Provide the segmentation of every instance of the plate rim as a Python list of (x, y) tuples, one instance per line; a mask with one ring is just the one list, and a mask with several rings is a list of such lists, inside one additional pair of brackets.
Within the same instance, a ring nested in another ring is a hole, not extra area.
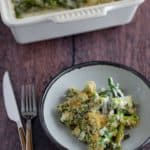
[[(57, 148), (62, 150), (67, 150), (67, 148), (65, 147), (56, 140), (50, 133), (48, 129), (44, 120), (44, 112), (43, 114), (44, 109), (44, 105), (45, 99), (49, 90), (56, 81), (65, 74), (66, 74), (76, 69), (80, 69), (84, 67), (92, 66), (103, 65), (110, 66), (123, 69), (130, 72), (141, 79), (150, 90), (150, 81), (142, 74), (133, 68), (123, 64), (114, 62), (106, 61), (87, 61), (87, 62), (76, 64), (73, 65), (69, 67), (63, 69), (58, 73), (48, 82), (43, 91), (44, 94), (41, 95), (43, 95), (40, 102), (39, 113), (40, 122), (47, 136), (50, 140), (51, 141), (55, 144)], [(139, 147), (138, 145), (137, 147)]]

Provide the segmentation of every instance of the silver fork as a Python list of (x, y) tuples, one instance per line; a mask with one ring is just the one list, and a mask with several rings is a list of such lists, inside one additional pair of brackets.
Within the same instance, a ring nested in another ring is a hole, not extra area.
[(31, 150), (33, 149), (32, 138), (32, 131), (31, 120), (37, 116), (37, 108), (36, 104), (35, 97), (34, 85), (30, 84), (31, 85), (23, 85), (21, 91), (21, 111), (22, 115), (26, 120), (26, 150)]

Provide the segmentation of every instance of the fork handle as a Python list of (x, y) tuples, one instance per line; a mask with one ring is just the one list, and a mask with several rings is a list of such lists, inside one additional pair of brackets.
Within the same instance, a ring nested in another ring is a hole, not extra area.
[(26, 125), (26, 150), (33, 150), (32, 137), (32, 133), (31, 120), (27, 120)]

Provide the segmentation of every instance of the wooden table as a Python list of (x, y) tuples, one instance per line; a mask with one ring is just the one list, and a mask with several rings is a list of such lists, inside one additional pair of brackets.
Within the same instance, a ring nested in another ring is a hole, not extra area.
[[(36, 86), (37, 96), (38, 101), (40, 102), (44, 89), (49, 81), (59, 72), (63, 69), (72, 65), (77, 64), (83, 62), (95, 60), (102, 60), (115, 62), (123, 64), (132, 67), (144, 75), (150, 80), (150, 22), (150, 1), (147, 0), (138, 10), (134, 19), (129, 25), (122, 26), (104, 30), (87, 33), (74, 36), (41, 42), (25, 45), (20, 45), (16, 43), (11, 33), (7, 27), (0, 21), (0, 83), (2, 83), (2, 78), (4, 71), (8, 70), (11, 74), (15, 92), (17, 99), (19, 105), (20, 103), (20, 88), (22, 84), (31, 82), (35, 82)], [(2, 94), (2, 88), (0, 85), (0, 150), (20, 150), (20, 145), (16, 125), (8, 119), (5, 111), (4, 106)], [(33, 130), (34, 144), (35, 150), (58, 150), (53, 143), (49, 141), (49, 140), (42, 129), (38, 117), (33, 124)], [(146, 150), (150, 149), (150, 145), (148, 149)]]

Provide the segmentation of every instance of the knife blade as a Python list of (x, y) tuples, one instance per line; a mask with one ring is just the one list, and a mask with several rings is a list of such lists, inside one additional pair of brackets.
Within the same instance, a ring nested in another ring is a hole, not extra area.
[(14, 93), (12, 85), (9, 74), (7, 71), (4, 74), (3, 78), (3, 82), (2, 87), (3, 85), (3, 91), (4, 103), (8, 117), (11, 120), (15, 122), (16, 122), (18, 129), (20, 139), (22, 150), (25, 150), (25, 134), (21, 120), (19, 112), (17, 105), (16, 99)]

